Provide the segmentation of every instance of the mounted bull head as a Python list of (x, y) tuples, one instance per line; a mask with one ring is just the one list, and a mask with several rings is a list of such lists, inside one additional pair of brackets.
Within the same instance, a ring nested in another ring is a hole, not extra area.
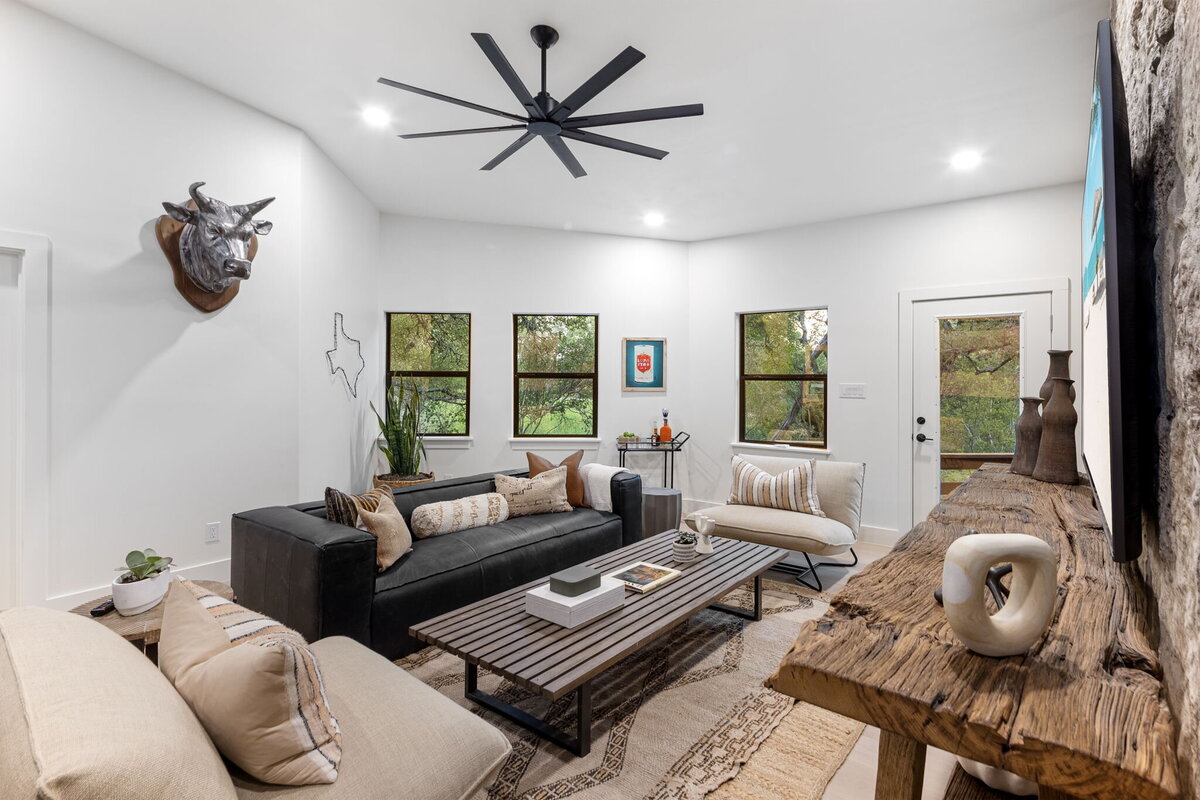
[(251, 264), (249, 247), (254, 234), (265, 235), (272, 230), (272, 222), (251, 219), (276, 198), (268, 198), (244, 205), (230, 205), (202, 194), (199, 189), (205, 182), (195, 182), (188, 189), (196, 209), (168, 202), (162, 204), (168, 215), (185, 226), (179, 240), (179, 254), (183, 271), (196, 286), (206, 292), (219, 293), (226, 291), (237, 280), (244, 280), (250, 277)]

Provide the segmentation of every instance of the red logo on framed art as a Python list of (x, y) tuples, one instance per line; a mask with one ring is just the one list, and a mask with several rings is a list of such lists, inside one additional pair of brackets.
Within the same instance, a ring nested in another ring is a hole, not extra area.
[(636, 366), (637, 371), (644, 373), (649, 372), (652, 368), (652, 356), (645, 352), (641, 352), (636, 355), (635, 368)]

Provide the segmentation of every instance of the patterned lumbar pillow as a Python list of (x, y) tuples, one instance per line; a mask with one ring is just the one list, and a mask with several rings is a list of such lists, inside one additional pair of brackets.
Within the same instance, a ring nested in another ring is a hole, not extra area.
[(519, 478), (498, 474), (494, 476), (496, 491), (503, 495), (508, 504), (508, 512), (510, 517), (556, 512), (571, 511), (572, 507), (568, 500), (566, 484), (567, 467), (560, 466), (531, 478)]
[(530, 478), (562, 466), (566, 468), (566, 484), (568, 500), (571, 506), (580, 507), (589, 507), (585, 499), (584, 480), (580, 472), (580, 466), (585, 452), (581, 449), (564, 458), (558, 465), (541, 456), (527, 451), (528, 473)]
[(735, 455), (732, 460), (733, 470), (733, 483), (728, 503), (769, 507), (809, 514), (821, 517), (826, 517), (819, 504), (814, 473), (814, 461), (810, 459), (798, 461), (798, 466), (774, 477), (739, 456)]
[(498, 523), (509, 518), (509, 508), (505, 499), (500, 493), (487, 493), (454, 500), (427, 504), (417, 507), (412, 514), (412, 532), (419, 538), (435, 536)]
[(386, 570), (401, 557), (412, 550), (412, 535), (406, 522), (396, 506), (391, 491), (387, 489), (374, 489), (358, 496), (348, 495), (332, 488), (327, 488), (325, 494), (327, 517), (332, 521), (358, 528), (372, 534), (377, 540), (377, 566), (380, 571)]
[(278, 622), (219, 597), (190, 582), (174, 582), (164, 604), (159, 654), (159, 667), (191, 707), (221, 753), (253, 777), (264, 782), (291, 785), (327, 784), (335, 782), (342, 754), (340, 728), (327, 703), (323, 680), (315, 656), (301, 636)]

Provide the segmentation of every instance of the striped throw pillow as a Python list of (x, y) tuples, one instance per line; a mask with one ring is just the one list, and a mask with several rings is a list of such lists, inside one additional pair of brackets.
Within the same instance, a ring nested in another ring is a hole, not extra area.
[(301, 635), (272, 619), (238, 605), (189, 582), (174, 582), (165, 600), (159, 652), (160, 668), (188, 703), (220, 752), (254, 778), (269, 783), (292, 785), (328, 784), (336, 781), (342, 754), (340, 728), (328, 705), (323, 679), (315, 656)]
[(814, 461), (810, 459), (799, 461), (797, 466), (774, 477), (739, 456), (735, 455), (732, 460), (733, 474), (732, 488), (728, 503), (775, 508), (825, 517), (818, 500), (814, 472)]

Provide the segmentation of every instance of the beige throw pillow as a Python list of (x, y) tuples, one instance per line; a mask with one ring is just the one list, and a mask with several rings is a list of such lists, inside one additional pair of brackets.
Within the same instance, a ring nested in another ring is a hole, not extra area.
[(174, 582), (165, 601), (159, 652), (160, 668), (194, 711), (220, 752), (250, 775), (263, 782), (290, 785), (327, 784), (336, 780), (341, 756), (341, 737), (337, 722), (327, 704), (322, 677), (315, 656), (301, 636), (276, 621), (237, 605), (188, 582)]
[[(396, 506), (391, 491), (386, 489), (378, 489), (353, 499), (358, 512), (359, 526), (377, 538), (377, 566), (380, 571), (386, 570), (402, 556), (411, 551), (413, 538), (408, 525)], [(363, 500), (370, 496), (373, 503)]]
[(527, 515), (557, 512), (571, 511), (572, 507), (568, 501), (566, 481), (567, 477), (567, 467), (561, 466), (529, 478), (519, 478), (498, 474), (494, 476), (496, 491), (502, 495), (508, 504), (508, 514), (510, 518)]
[(774, 477), (735, 454), (733, 458), (733, 479), (729, 503), (782, 509), (823, 517), (827, 516), (820, 507), (816, 491), (813, 459), (800, 460), (797, 466)]
[(427, 504), (417, 507), (412, 514), (412, 533), (419, 538), (435, 536), (493, 524), (506, 520), (509, 516), (508, 504), (502, 494), (496, 493), (487, 493), (454, 500)]

